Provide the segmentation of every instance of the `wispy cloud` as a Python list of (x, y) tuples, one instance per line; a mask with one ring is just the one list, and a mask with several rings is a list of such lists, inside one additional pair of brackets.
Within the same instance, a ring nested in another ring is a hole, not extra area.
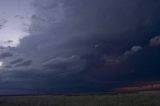
[(10, 62), (11, 65), (13, 65), (21, 62), (25, 60), (21, 58), (20, 58), (18, 59), (17, 59), (13, 61)]
[(157, 36), (153, 38), (150, 40), (150, 46), (160, 46), (160, 36)]
[(16, 65), (15, 67), (26, 67), (31, 65), (32, 64), (32, 60), (29, 60), (25, 61)]
[(129, 50), (128, 50), (123, 54), (126, 56), (133, 55), (138, 52), (142, 50), (144, 48), (140, 46), (134, 46)]

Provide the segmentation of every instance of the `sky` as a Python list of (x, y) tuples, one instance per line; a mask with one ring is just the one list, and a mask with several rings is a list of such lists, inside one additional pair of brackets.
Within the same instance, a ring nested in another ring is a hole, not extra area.
[(160, 1), (158, 0), (151, 1), (151, 0), (77, 0), (1, 0), (0, 3), (0, 94), (15, 94), (48, 93), (58, 93), (81, 92), (96, 92), (111, 91), (118, 88), (127, 86), (129, 85), (153, 82), (160, 82), (160, 23)]

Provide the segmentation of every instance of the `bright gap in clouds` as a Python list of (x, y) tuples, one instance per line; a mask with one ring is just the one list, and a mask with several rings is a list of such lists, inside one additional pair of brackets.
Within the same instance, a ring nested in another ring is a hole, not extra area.
[(6, 47), (10, 46), (11, 47), (15, 47), (20, 43), (20, 39), (21, 39), (29, 34), (28, 31), (29, 27), (31, 23), (31, 17), (33, 13), (33, 11), (31, 9), (31, 5), (30, 5), (32, 0), (12, 0), (1, 0), (0, 3), (0, 11), (1, 9), (0, 16), (0, 46)]
[(3, 62), (1, 60), (0, 62), (0, 67), (4, 66), (3, 65)]

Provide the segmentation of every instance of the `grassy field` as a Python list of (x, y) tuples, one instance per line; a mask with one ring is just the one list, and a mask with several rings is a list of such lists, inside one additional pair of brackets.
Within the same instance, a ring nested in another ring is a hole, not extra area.
[(99, 94), (81, 95), (59, 95), (55, 96), (51, 95), (37, 96), (0, 96), (0, 106), (160, 106), (160, 95), (158, 94), (149, 94), (143, 93), (141, 94), (137, 93), (135, 94)]

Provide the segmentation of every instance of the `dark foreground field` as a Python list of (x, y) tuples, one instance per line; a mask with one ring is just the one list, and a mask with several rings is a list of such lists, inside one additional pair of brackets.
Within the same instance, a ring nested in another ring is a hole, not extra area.
[(92, 95), (94, 94), (88, 95), (70, 95), (48, 96), (49, 95), (45, 96), (1, 96), (0, 99), (0, 106), (160, 106), (160, 95), (155, 93), (156, 94), (152, 94), (142, 93), (140, 94), (138, 93), (134, 94), (102, 94)]

